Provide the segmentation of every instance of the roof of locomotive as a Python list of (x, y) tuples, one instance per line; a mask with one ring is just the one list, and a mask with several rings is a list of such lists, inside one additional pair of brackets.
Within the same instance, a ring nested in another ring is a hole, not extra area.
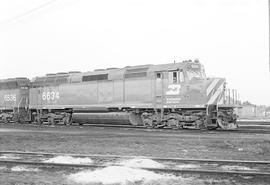
[[(34, 86), (40, 86), (57, 85), (65, 83), (76, 83), (89, 81), (106, 80), (114, 80), (126, 78), (139, 77), (146, 77), (147, 75), (148, 74), (159, 71), (167, 71), (179, 69), (183, 69), (186, 65), (194, 63), (190, 59), (189, 61), (185, 61), (176, 63), (161, 64), (155, 65), (149, 64), (145, 65), (131, 66), (127, 66), (123, 68), (113, 68), (101, 69), (97, 69), (93, 71), (83, 72), (79, 72), (75, 71), (75, 72), (64, 73), (64, 72), (53, 74), (48, 74), (45, 76), (37, 77), (32, 79), (31, 81), (31, 85)], [(200, 63), (196, 61), (195, 61), (195, 63)]]

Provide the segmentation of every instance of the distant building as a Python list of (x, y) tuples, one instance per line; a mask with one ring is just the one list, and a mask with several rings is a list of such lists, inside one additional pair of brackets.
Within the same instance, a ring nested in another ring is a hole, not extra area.
[(266, 106), (259, 106), (251, 104), (245, 104), (247, 105), (242, 105), (242, 107), (239, 111), (239, 117), (242, 118), (254, 118), (265, 117), (267, 116), (266, 111)]

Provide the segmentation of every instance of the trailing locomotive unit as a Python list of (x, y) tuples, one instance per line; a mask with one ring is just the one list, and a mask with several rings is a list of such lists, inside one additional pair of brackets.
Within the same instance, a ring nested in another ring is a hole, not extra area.
[(110, 124), (137, 125), (149, 127), (195, 128), (217, 129), (215, 128), (229, 129), (236, 128), (236, 116), (234, 112), (235, 105), (227, 101), (225, 82), (224, 78), (206, 78), (203, 66), (199, 61), (192, 61), (191, 60), (178, 63), (155, 65), (129, 66), (120, 69), (116, 68), (111, 68), (82, 73), (76, 72), (52, 74), (42, 77), (37, 77), (32, 81), (30, 91), (30, 108), (33, 119), (38, 122), (47, 121), (52, 123), (61, 122), (69, 125), (73, 121), (82, 124), (86, 123), (99, 124)]
[(12, 121), (24, 122), (29, 120), (28, 108), (29, 100), (29, 90), (28, 88), (30, 80), (26, 78), (12, 78), (14, 79), (10, 79), (2, 80), (0, 82), (0, 121), (6, 123)]

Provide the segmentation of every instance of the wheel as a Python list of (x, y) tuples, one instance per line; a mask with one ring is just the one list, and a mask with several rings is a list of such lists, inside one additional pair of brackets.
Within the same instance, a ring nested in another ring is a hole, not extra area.
[(231, 122), (231, 123), (226, 120), (221, 119), (223, 118), (218, 118), (217, 121), (218, 125), (224, 130), (236, 129), (238, 127), (237, 124), (236, 124), (233, 122)]
[(50, 124), (53, 125), (55, 124), (54, 118), (52, 117), (50, 117), (47, 119)]
[(3, 119), (3, 122), (6, 124), (8, 124), (8, 120), (5, 116)]
[(72, 119), (71, 117), (64, 117), (63, 120), (63, 124), (66, 125), (72, 125), (73, 120)]

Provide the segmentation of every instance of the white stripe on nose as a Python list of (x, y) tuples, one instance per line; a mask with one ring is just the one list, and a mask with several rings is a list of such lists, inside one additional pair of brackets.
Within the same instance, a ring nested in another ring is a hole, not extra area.
[(219, 81), (219, 79), (214, 79), (210, 85), (208, 87), (206, 91), (207, 97), (213, 89)]
[(223, 89), (223, 82), (216, 91), (211, 97), (207, 104), (212, 104), (216, 101), (214, 100), (217, 100), (218, 96), (222, 93)]

